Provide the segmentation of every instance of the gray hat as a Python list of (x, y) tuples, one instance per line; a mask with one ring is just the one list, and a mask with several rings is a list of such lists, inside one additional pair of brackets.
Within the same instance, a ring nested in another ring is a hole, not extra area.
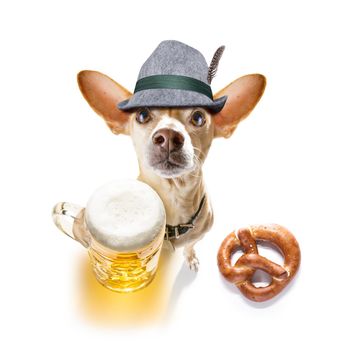
[(207, 108), (214, 112), (219, 112), (223, 107), (228, 96), (223, 96), (214, 101), (210, 85), (211, 79), (215, 75), (218, 63), (221, 57), (224, 47), (220, 47), (215, 54), (209, 68), (204, 57), (199, 51), (183, 43), (171, 40), (161, 42), (155, 50), (142, 66), (137, 81), (134, 92), (130, 99), (122, 101), (118, 104), (118, 108), (122, 110), (127, 110), (140, 107), (193, 107), (195, 106)]

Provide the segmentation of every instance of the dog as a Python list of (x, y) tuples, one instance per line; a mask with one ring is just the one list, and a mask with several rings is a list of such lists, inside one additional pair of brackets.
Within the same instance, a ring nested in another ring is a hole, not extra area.
[(266, 83), (265, 77), (260, 74), (245, 75), (234, 81), (213, 96), (213, 102), (224, 98), (225, 102), (220, 110), (213, 110), (202, 105), (196, 106), (151, 106), (134, 107), (129, 110), (124, 110), (117, 107), (124, 101), (130, 101), (132, 94), (121, 85), (102, 73), (85, 69), (78, 74), (78, 84), (83, 95), (94, 111), (104, 119), (111, 131), (115, 134), (125, 134), (131, 137), (137, 157), (140, 171), (138, 179), (152, 187), (158, 194), (164, 203), (166, 214), (167, 227), (173, 235), (168, 237), (174, 248), (184, 247), (184, 255), (190, 270), (198, 271), (199, 263), (193, 246), (209, 231), (213, 223), (213, 210), (206, 190), (202, 172), (202, 166), (209, 152), (213, 139), (221, 137), (227, 138), (231, 136), (239, 123), (248, 116), (263, 95)]

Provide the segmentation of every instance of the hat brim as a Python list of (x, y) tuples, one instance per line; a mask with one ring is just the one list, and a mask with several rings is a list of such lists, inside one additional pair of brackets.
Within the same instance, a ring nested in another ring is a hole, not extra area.
[(122, 101), (118, 104), (118, 108), (125, 111), (142, 107), (166, 108), (181, 107), (183, 108), (188, 107), (203, 107), (215, 113), (219, 112), (224, 106), (228, 96), (223, 96), (215, 100), (211, 99), (205, 95), (194, 91), (181, 90), (177, 89), (150, 89), (149, 90), (137, 91), (130, 99)]

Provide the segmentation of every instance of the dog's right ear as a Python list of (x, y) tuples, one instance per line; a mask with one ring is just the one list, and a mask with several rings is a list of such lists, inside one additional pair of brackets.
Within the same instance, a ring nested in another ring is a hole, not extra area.
[(84, 97), (95, 112), (103, 118), (113, 133), (117, 134), (121, 133), (126, 135), (129, 134), (129, 113), (121, 110), (117, 108), (118, 103), (131, 97), (131, 93), (130, 92), (107, 76), (96, 71), (83, 70), (77, 76), (79, 87)]

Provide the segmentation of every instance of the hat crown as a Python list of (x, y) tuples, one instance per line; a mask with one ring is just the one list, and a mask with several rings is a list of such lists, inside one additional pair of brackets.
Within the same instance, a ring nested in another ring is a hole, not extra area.
[[(216, 99), (213, 96), (208, 78), (209, 68), (204, 56), (197, 50), (181, 42), (173, 40), (167, 40), (161, 42), (141, 67), (133, 94), (130, 99), (125, 100), (118, 103), (119, 110), (128, 111), (137, 108), (151, 107), (158, 108), (176, 108), (203, 107), (215, 113), (219, 112), (223, 107), (228, 96), (222, 96)], [(216, 54), (216, 62), (221, 57)], [(217, 63), (213, 70), (217, 69)]]
[(166, 41), (162, 41), (145, 62), (141, 68), (138, 78), (139, 79), (154, 75), (180, 75), (198, 79), (207, 84), (208, 65), (203, 55), (197, 50), (181, 42), (173, 40), (168, 40)]

